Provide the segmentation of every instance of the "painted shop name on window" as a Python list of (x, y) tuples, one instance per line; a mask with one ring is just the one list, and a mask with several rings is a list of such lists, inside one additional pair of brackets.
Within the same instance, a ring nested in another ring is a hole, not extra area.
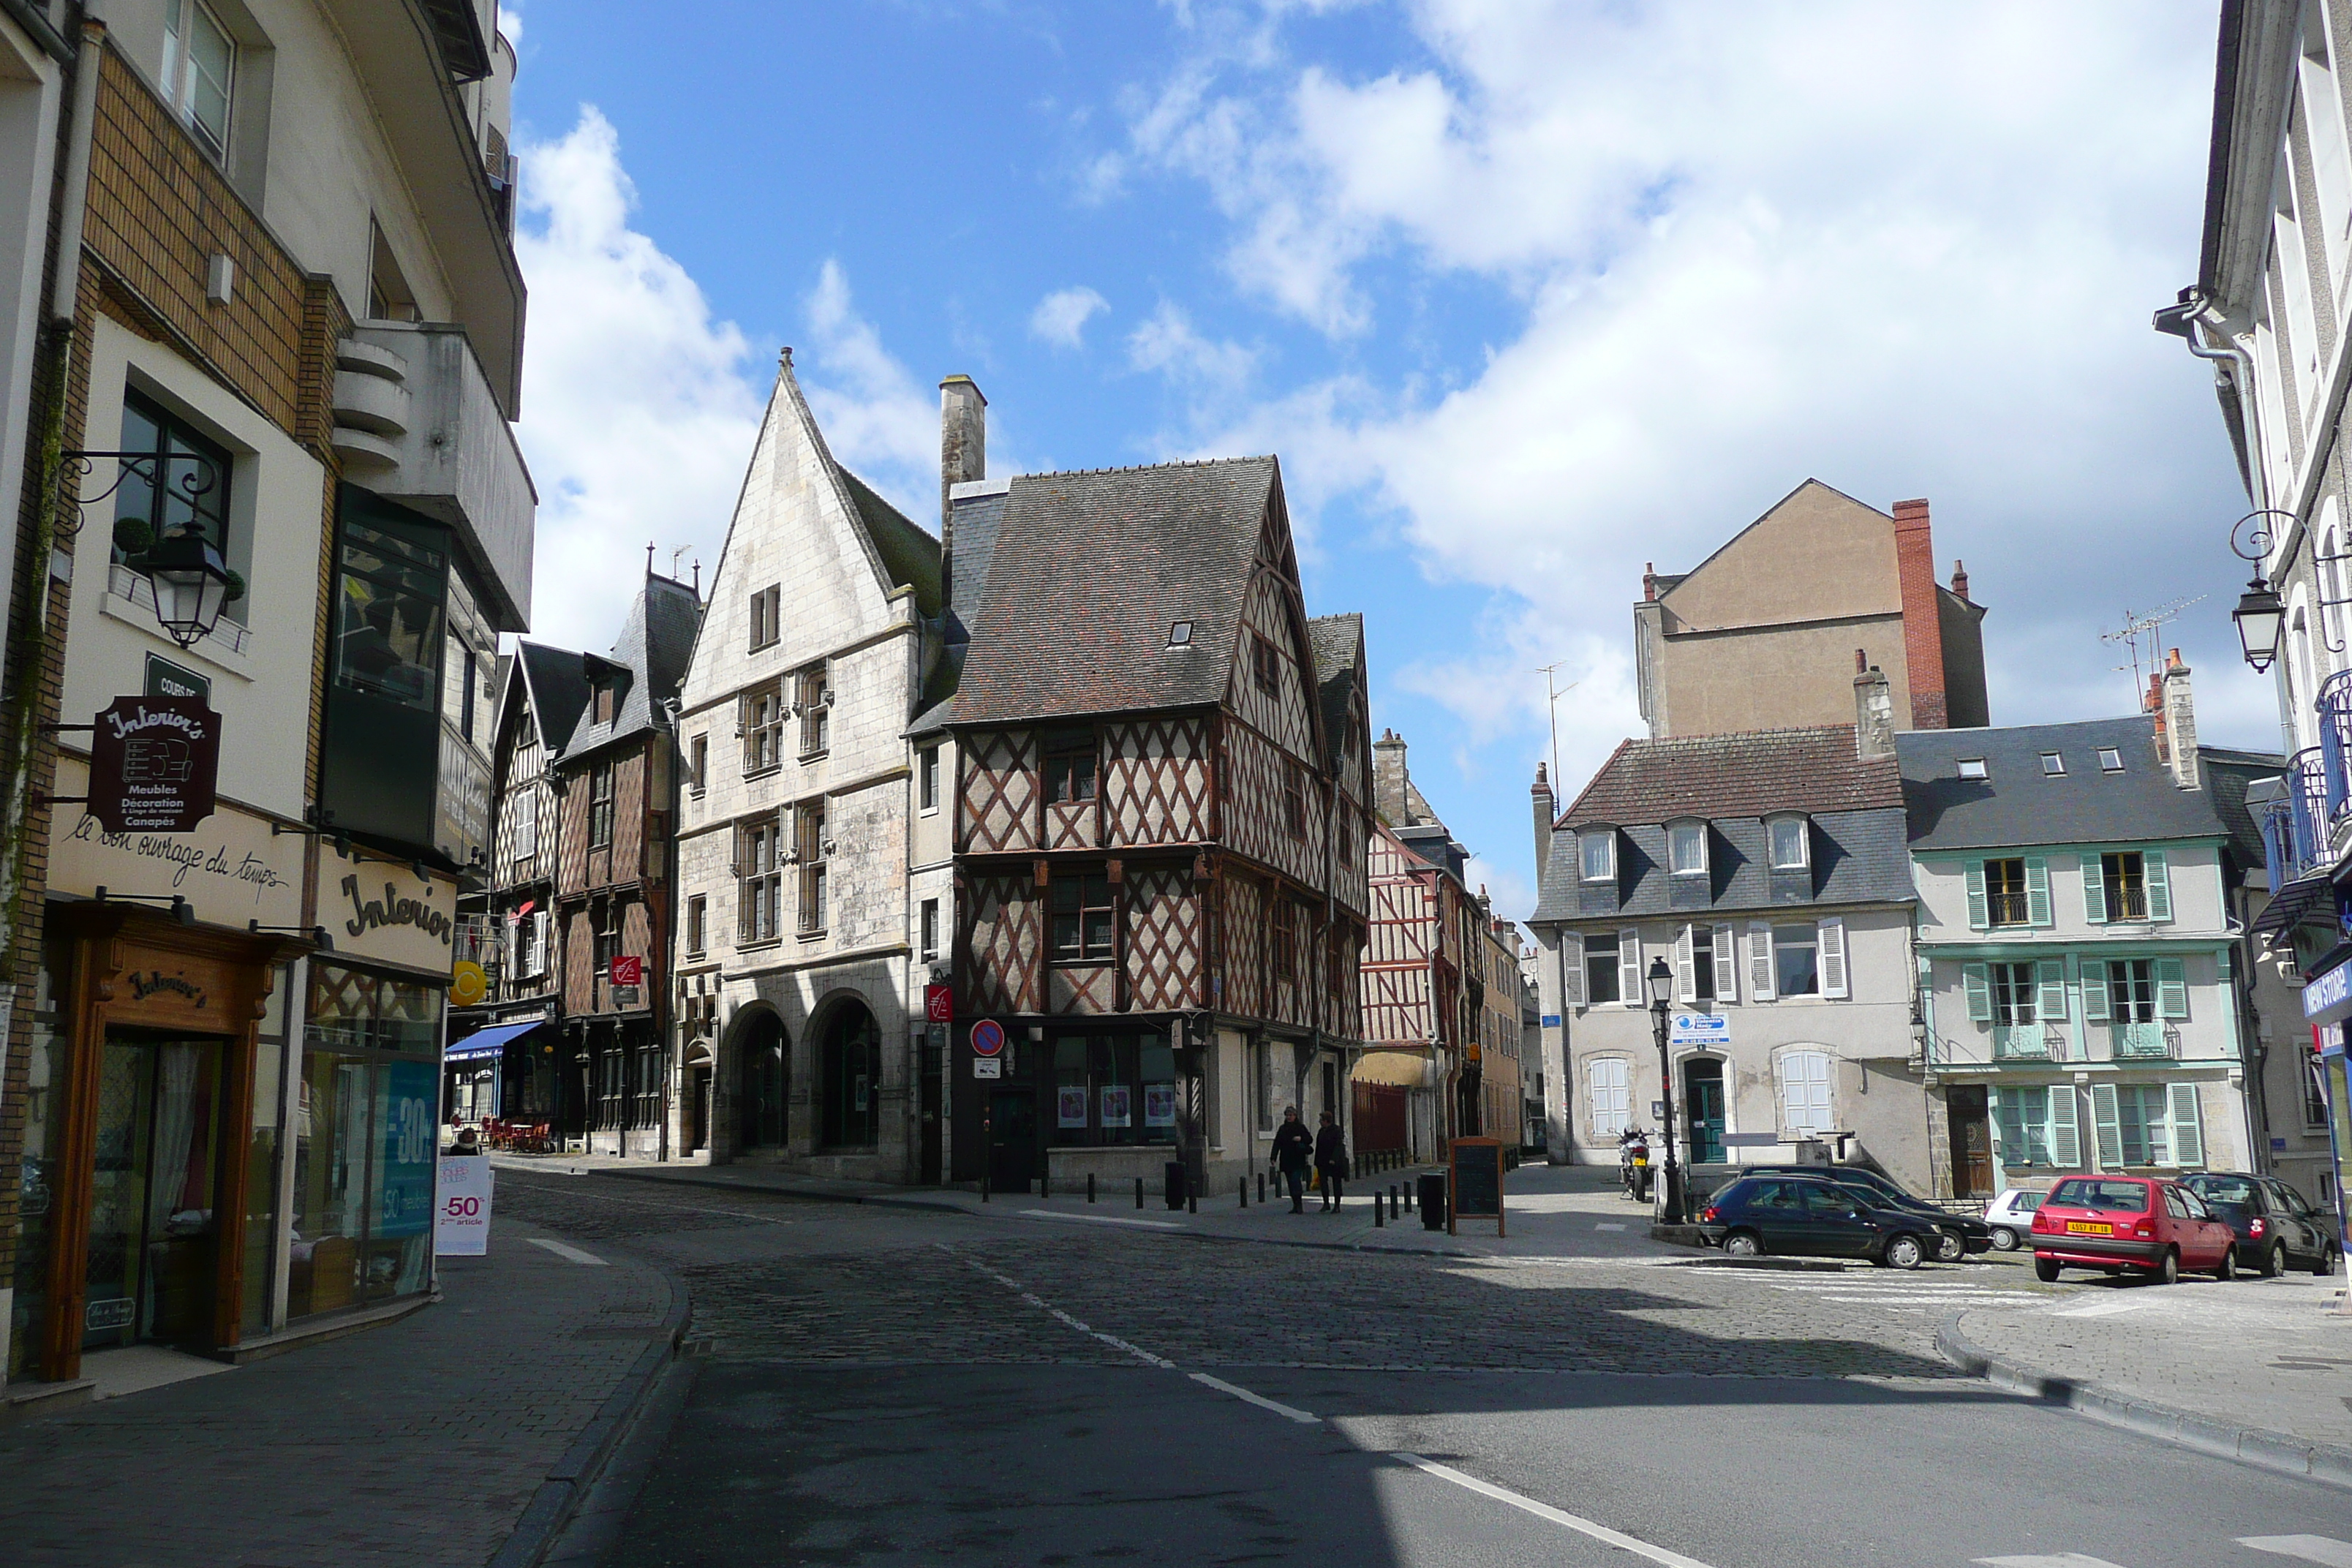
[(357, 874), (343, 878), (340, 886), (352, 901), (355, 916), (344, 924), (349, 936), (357, 937), (378, 927), (414, 926), (448, 946), (451, 941), (452, 922), (448, 915), (434, 910), (424, 900), (402, 897), (396, 885), (388, 881), (384, 885), (384, 897), (381, 901), (363, 900)]
[(78, 822), (69, 838), (172, 864), (175, 868), (170, 886), (178, 889), (191, 871), (199, 871), (255, 888), (256, 894), (292, 887), (268, 862), (252, 853), (234, 851), (226, 843), (208, 847), (187, 842), (184, 835), (142, 835), (106, 831), (96, 817), (86, 814)]

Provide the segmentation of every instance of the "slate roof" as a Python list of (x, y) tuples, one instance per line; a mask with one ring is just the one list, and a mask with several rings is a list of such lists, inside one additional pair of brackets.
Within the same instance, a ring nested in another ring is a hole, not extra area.
[[(1895, 737), (1914, 851), (2080, 843), (2117, 843), (2224, 837), (2225, 829), (2212, 792), (2179, 790), (2155, 753), (2153, 717), (2146, 715), (2053, 725), (1904, 732)], [(1958, 760), (1981, 757), (1990, 775), (1983, 782), (1959, 779)], [(2103, 772), (2097, 752), (2102, 746), (2117, 750), (2125, 764), (2121, 772)], [(2064, 775), (2044, 776), (2041, 756), (2053, 751), (2063, 757)]]
[(920, 615), (936, 617), (941, 607), (940, 543), (937, 538), (909, 520), (847, 468), (837, 466), (864, 529), (879, 555), (893, 586), (912, 586)]
[[(1247, 587), (1266, 508), (1279, 501), (1279, 463), (1270, 456), (1153, 467), (1027, 476), (1012, 479), (982, 602), (967, 610), (972, 642), (957, 692), (953, 721), (957, 726), (1215, 704), (1227, 689)], [(1169, 627), (1181, 619), (1194, 624), (1189, 652), (1168, 649)]]
[(1624, 742), (1558, 819), (1559, 826), (1660, 824), (1680, 817), (1758, 817), (1781, 811), (1821, 813), (1902, 806), (1905, 798), (1895, 761), (1858, 761), (1853, 726), (1846, 725)]
[(2230, 837), (2231, 847), (2240, 868), (2249, 869), (2265, 867), (2267, 851), (2246, 804), (2247, 788), (2257, 780), (2280, 778), (2286, 765), (2283, 753), (2247, 752), (2223, 748), (2200, 747), (2200, 757), (2206, 791), (2212, 798), (2216, 813)]
[[(663, 577), (648, 576), (608, 657), (597, 661), (620, 671), (619, 700), (611, 723), (594, 723), (593, 708), (584, 706), (562, 752), (567, 761), (656, 727), (663, 703), (677, 696), (699, 622), (700, 605), (691, 587)], [(574, 656), (575, 668), (583, 670), (595, 656)], [(583, 674), (583, 702), (587, 681)]]
[(529, 642), (519, 642), (516, 649), (541, 740), (551, 759), (562, 751), (587, 704), (589, 690), (577, 652)]
[(1804, 873), (1771, 871), (1768, 829), (1761, 816), (1710, 816), (1709, 879), (1703, 897), (1677, 896), (1667, 870), (1667, 835), (1662, 823), (1619, 827), (1617, 880), (1613, 883), (1580, 883), (1576, 832), (1565, 827), (1555, 829), (1542, 879), (1542, 893), (1530, 922), (1597, 921), (1658, 916), (1704, 922), (1716, 918), (1809, 907), (1910, 901), (1914, 897), (1903, 812), (1897, 806), (1810, 813), (1811, 867)]
[(1321, 713), (1326, 736), (1336, 752), (1338, 739), (1347, 723), (1347, 706), (1363, 646), (1363, 618), (1360, 614), (1348, 613), (1311, 618), (1307, 621), (1308, 640), (1315, 666)]

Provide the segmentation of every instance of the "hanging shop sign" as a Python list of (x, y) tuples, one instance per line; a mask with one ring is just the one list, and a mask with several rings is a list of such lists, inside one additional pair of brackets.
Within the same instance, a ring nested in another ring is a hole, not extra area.
[(453, 966), (449, 997), (452, 1005), (470, 1006), (482, 1001), (488, 994), (487, 973), (479, 963), (469, 960), (460, 960)]
[(610, 962), (610, 984), (615, 987), (637, 987), (643, 984), (643, 959), (641, 955), (614, 955)]
[(934, 1024), (946, 1024), (953, 1021), (952, 985), (942, 984), (931, 984), (925, 986), (925, 1015), (927, 1022)]
[(86, 809), (104, 829), (116, 833), (186, 834), (215, 813), (221, 721), (201, 697), (179, 698), (120, 696), (94, 718)]

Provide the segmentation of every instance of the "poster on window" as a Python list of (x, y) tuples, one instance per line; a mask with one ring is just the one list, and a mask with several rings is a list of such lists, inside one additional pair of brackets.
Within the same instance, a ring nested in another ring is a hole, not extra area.
[(1081, 1086), (1062, 1086), (1058, 1091), (1057, 1112), (1057, 1126), (1064, 1129), (1084, 1129), (1087, 1124), (1087, 1089)]
[(1123, 1085), (1105, 1085), (1101, 1091), (1102, 1125), (1106, 1128), (1127, 1128), (1131, 1126), (1130, 1087)]
[(1172, 1128), (1176, 1123), (1176, 1090), (1173, 1083), (1153, 1083), (1146, 1086), (1144, 1093), (1145, 1124), (1148, 1128)]
[(381, 1070), (383, 1142), (379, 1152), (379, 1205), (373, 1234), (385, 1237), (423, 1237), (433, 1221), (438, 1131), (434, 1108), (438, 1090), (439, 1065), (434, 1061), (392, 1063)]

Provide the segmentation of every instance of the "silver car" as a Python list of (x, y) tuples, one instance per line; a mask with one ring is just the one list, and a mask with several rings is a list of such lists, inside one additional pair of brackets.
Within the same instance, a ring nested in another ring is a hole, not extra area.
[(1985, 1222), (1991, 1229), (1991, 1238), (1995, 1249), (2005, 1251), (2013, 1250), (2030, 1242), (2032, 1218), (2043, 1201), (2043, 1193), (2011, 1187), (2003, 1191), (1988, 1205), (1984, 1215)]

